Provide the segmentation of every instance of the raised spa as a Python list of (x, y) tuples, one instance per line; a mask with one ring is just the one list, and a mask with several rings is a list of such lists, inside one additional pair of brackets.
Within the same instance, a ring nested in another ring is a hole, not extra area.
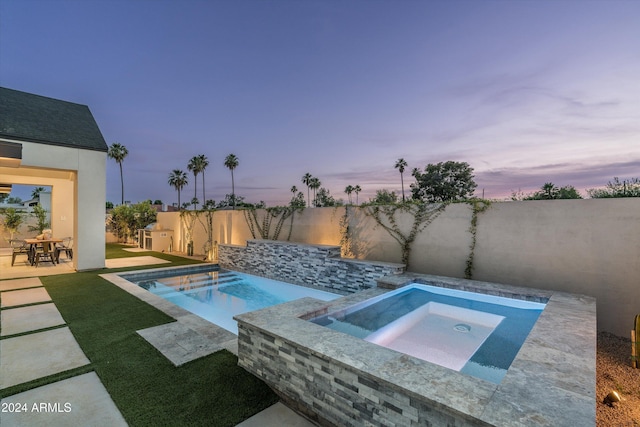
[[(582, 295), (437, 276), (406, 273), (378, 279), (378, 287), (327, 302), (306, 298), (235, 316), (239, 326), (238, 345), (238, 364), (268, 383), (287, 405), (320, 425), (360, 426), (365, 425), (388, 426), (454, 425), (459, 426), (528, 426), (595, 425), (595, 376), (596, 308), (595, 299)], [(423, 350), (418, 343), (424, 341), (436, 342), (438, 351), (452, 341), (461, 342), (479, 330), (485, 330), (468, 346), (462, 346), (433, 363), (421, 355), (412, 355), (413, 350)], [(484, 366), (486, 358), (494, 361), (515, 352), (509, 356), (508, 368), (499, 381), (483, 379), (466, 372), (474, 362), (490, 373), (499, 369)], [(428, 297), (411, 309), (377, 309), (375, 304), (394, 304), (394, 295), (403, 298), (409, 293)], [(513, 313), (534, 324), (530, 331), (518, 336), (500, 330), (511, 327)], [(537, 308), (497, 307), (493, 294), (502, 297), (517, 305), (529, 302), (542, 303)], [(453, 290), (484, 294), (460, 302)], [(391, 341), (391, 349), (341, 331), (347, 329), (379, 343)], [(426, 291), (422, 284), (439, 287), (441, 292)], [(360, 316), (370, 318), (360, 326), (354, 319)], [(336, 324), (340, 331), (316, 323)], [(427, 336), (414, 339), (415, 330)], [(438, 336), (438, 328), (446, 333)]]
[(501, 381), (546, 304), (414, 283), (395, 291), (313, 318), (312, 322), (433, 363), (496, 383)]

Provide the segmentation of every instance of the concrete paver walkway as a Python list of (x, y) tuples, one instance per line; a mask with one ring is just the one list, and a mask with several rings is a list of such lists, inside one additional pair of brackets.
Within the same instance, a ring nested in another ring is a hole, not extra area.
[(33, 306), (29, 306), (2, 310), (0, 314), (2, 328), (0, 336), (6, 336), (47, 328), (65, 324), (64, 320), (53, 303), (46, 303)]
[[(0, 282), (1, 318), (1, 337), (12, 337), (0, 339), (0, 390), (91, 364), (67, 326), (44, 331), (42, 329), (64, 325), (64, 320), (38, 278), (8, 280)], [(2, 399), (3, 411), (1, 415), (2, 425), (21, 426), (127, 426), (125, 421), (94, 371), (15, 394)]]
[(55, 427), (84, 426), (126, 426), (127, 424), (94, 371), (86, 374), (81, 375), (16, 394), (1, 400), (3, 404), (8, 404), (18, 405), (27, 411), (19, 412), (2, 413), (2, 424), (9, 426), (24, 426), (33, 427), (38, 426)]

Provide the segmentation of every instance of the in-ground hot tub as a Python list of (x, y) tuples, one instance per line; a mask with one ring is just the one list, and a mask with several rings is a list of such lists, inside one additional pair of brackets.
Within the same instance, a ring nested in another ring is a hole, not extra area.
[(377, 425), (449, 425), (464, 426), (507, 425), (520, 426), (595, 425), (595, 364), (596, 330), (595, 299), (586, 296), (434, 276), (407, 274), (383, 279), (381, 284), (399, 286), (414, 282), (538, 303), (547, 301), (546, 306), (499, 383), (481, 379), (308, 321), (348, 308), (384, 294), (388, 289), (372, 289), (327, 303), (308, 298), (237, 316), (239, 331), (239, 364), (268, 383), (290, 407), (323, 425), (357, 426), (366, 423)]
[(545, 302), (534, 302), (415, 283), (411, 283), (401, 288), (338, 310), (312, 318), (312, 322), (433, 363), (496, 383), (500, 382), (545, 306)]

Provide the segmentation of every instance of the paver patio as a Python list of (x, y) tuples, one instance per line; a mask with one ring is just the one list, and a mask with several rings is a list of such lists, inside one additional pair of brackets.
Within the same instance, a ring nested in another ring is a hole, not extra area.
[(47, 328), (65, 324), (64, 320), (53, 303), (22, 307), (2, 310), (0, 314), (2, 327), (0, 336), (7, 336)]

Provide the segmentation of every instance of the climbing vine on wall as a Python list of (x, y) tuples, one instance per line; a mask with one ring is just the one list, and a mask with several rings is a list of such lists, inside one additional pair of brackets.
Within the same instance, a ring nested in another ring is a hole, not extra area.
[[(388, 232), (394, 240), (398, 242), (401, 247), (402, 255), (402, 262), (408, 270), (412, 245), (418, 234), (422, 231), (438, 217), (445, 209), (447, 204), (443, 203), (435, 204), (411, 201), (410, 202), (388, 205), (368, 205), (363, 207), (364, 213), (374, 219), (376, 223)], [(396, 218), (398, 212), (410, 213), (413, 217), (413, 222), (410, 230), (406, 231), (401, 230)]]
[(352, 239), (350, 227), (350, 211), (351, 207), (348, 205), (344, 207), (344, 212), (340, 219), (339, 223), (341, 240), (340, 238), (341, 256), (345, 258), (354, 258), (353, 244)]
[(199, 222), (205, 230), (206, 232), (207, 239), (203, 245), (203, 253), (206, 254), (206, 259), (210, 261), (218, 257), (216, 252), (217, 246), (217, 242), (214, 242), (213, 237), (213, 216), (216, 210), (211, 208), (212, 209), (204, 209), (198, 212), (197, 218)]
[[(286, 206), (282, 207), (273, 207), (262, 209), (262, 219), (258, 218), (257, 210), (252, 208), (243, 210), (244, 217), (251, 233), (254, 239), (259, 237), (263, 239), (278, 240), (286, 220), (290, 218), (288, 232), (286, 240), (290, 240), (292, 232), (294, 215), (296, 211), (301, 211), (305, 208)], [(273, 233), (271, 229), (275, 223)]]
[(196, 221), (197, 212), (193, 211), (181, 210), (180, 213), (180, 218), (183, 226), (186, 230), (185, 240), (190, 243), (193, 241), (193, 233)]
[(471, 279), (473, 274), (475, 251), (477, 233), (478, 215), (483, 212), (484, 212), (490, 207), (491, 203), (490, 201), (481, 199), (475, 199), (467, 201), (472, 207), (472, 217), (469, 232), (471, 233), (472, 239), (470, 247), (470, 251), (466, 262), (465, 275), (465, 279)]

